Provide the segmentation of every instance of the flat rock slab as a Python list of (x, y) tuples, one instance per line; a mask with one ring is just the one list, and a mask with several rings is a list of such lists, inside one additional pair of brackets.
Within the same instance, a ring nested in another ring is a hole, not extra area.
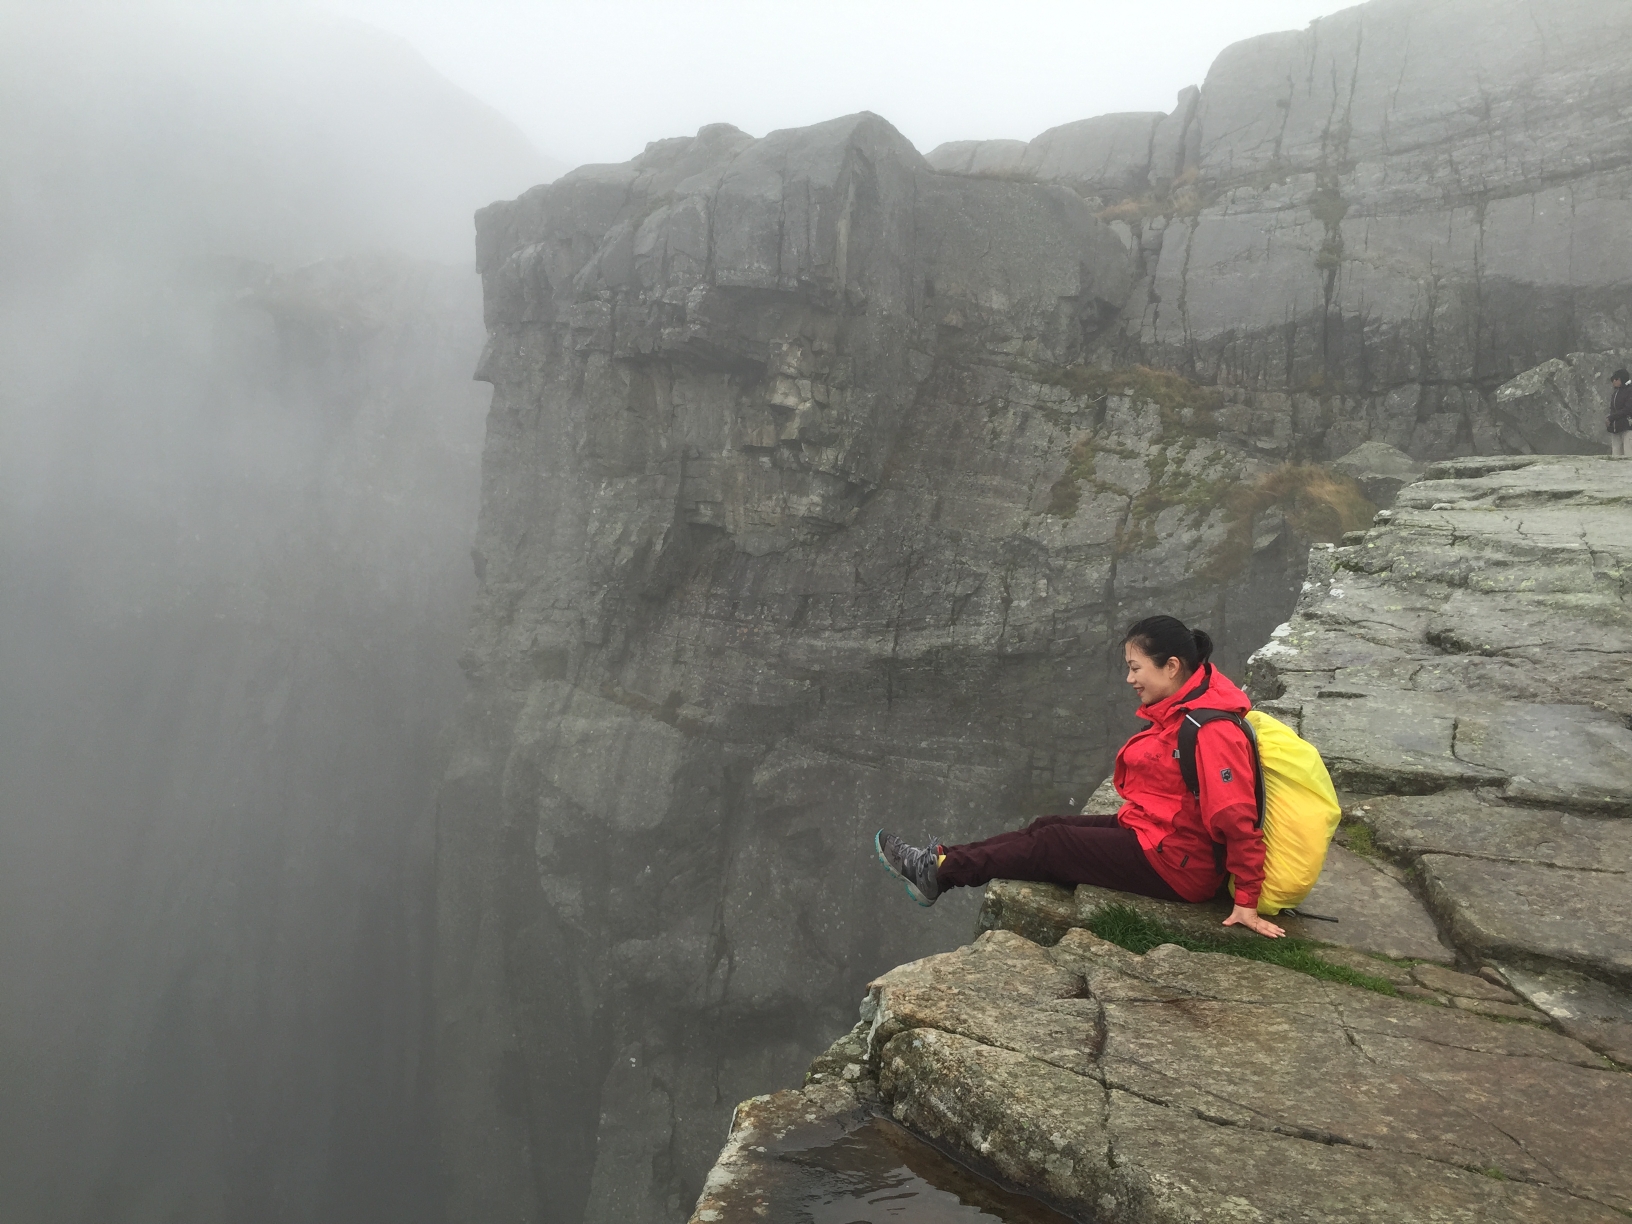
[(1455, 953), (1441, 942), (1434, 921), (1422, 903), (1403, 884), (1364, 857), (1336, 844), (1330, 847), (1321, 876), (1300, 910), (1338, 918), (1336, 924), (1303, 918), (1298, 933), (1304, 937), (1398, 959), (1416, 959), (1451, 963)]
[(1482, 958), (1503, 961), (1522, 960), (1530, 956), (1632, 982), (1632, 877), (1599, 872), (1564, 872), (1538, 865), (1482, 860), (1460, 855), (1424, 854), (1420, 860), (1433, 906), (1447, 918), (1453, 941)]
[[(1336, 921), (1287, 914), (1275, 919), (1292, 936), (1395, 958), (1454, 963), (1456, 953), (1441, 942), (1432, 919), (1419, 900), (1397, 880), (1362, 857), (1334, 843), (1318, 883), (1301, 909)], [(1111, 904), (1126, 905), (1173, 930), (1197, 936), (1254, 939), (1263, 938), (1240, 927), (1222, 926), (1231, 906), (1221, 899), (1199, 904), (1170, 902), (1084, 885), (1073, 891), (1045, 884), (998, 881), (989, 885), (978, 922), (979, 930), (1011, 930), (1043, 943), (1054, 943), (1069, 929), (1088, 926), (1098, 909)]]
[(1547, 1013), (1562, 1031), (1627, 1068), (1632, 1069), (1632, 991), (1580, 974), (1557, 968), (1537, 970), (1502, 964), (1499, 969), (1508, 982), (1534, 1006)]
[[(1124, 1222), (1191, 1220), (1600, 1221), (1620, 1220), (1632, 1206), (1632, 1168), (1624, 1159), (1624, 1136), (1632, 1132), (1632, 1078), (1576, 1041), (1547, 1030), (1410, 1002), (1323, 981), (1277, 967), (1165, 945), (1140, 958), (1075, 928), (1046, 950), (1010, 932), (990, 931), (968, 948), (893, 971), (872, 984), (869, 1071), (876, 1071), (882, 1101), (896, 1119), (952, 1152), (985, 1164), (1079, 1217)], [(1063, 1048), (1057, 1018), (1062, 970), (1081, 981), (1075, 1000), (1095, 1012), (1076, 1049)]]
[(1420, 869), (1439, 919), (1456, 943), (1476, 958), (1539, 967), (1549, 963), (1632, 986), (1632, 822), (1510, 805), (1497, 795), (1455, 791), (1426, 796), (1381, 796), (1366, 801), (1360, 814), (1373, 828), (1379, 846)]

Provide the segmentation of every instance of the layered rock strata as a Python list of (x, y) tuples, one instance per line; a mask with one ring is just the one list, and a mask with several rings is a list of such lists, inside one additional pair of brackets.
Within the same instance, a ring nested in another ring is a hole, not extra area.
[(441, 803), (439, 977), (444, 1114), (456, 1216), (644, 1220), (677, 1217), (694, 1198), (733, 1100), (795, 1073), (828, 1039), (867, 980), (881, 968), (962, 939), (975, 899), (952, 900), (916, 928), (888, 919), (867, 843), (880, 825), (957, 840), (1087, 795), (1132, 722), (1105, 702), (1123, 624), (1155, 607), (1211, 624), (1231, 667), (1291, 608), (1309, 535), (1372, 510), (1352, 482), (1315, 471), (1275, 478), (1246, 414), (1173, 374), (1084, 364), (1131, 282), (1128, 252), (1081, 198), (1064, 187), (938, 176), (886, 122), (865, 114), (755, 141), (726, 126), (655, 145), (629, 165), (585, 168), (479, 216), (490, 340), (480, 374), (494, 384), (477, 561), (483, 589), (464, 663), (474, 687)]
[(1372, 0), (1295, 30), (1245, 40), (1219, 54), (1200, 89), (1167, 116), (1102, 116), (1021, 142), (968, 142), (935, 150), (930, 160), (949, 174), (1029, 176), (1072, 184), (1121, 228), (1139, 272), (1113, 352), (1242, 389), (1261, 412), (1286, 418), (1310, 454), (1333, 459), (1371, 438), (1427, 459), (1510, 450), (1558, 451), (1557, 439), (1533, 436), (1493, 400), (1496, 386), (1547, 359), (1632, 345), (1625, 290), (1632, 281), (1632, 84), (1613, 49), (1632, 38), (1632, 11), (1614, 0), (1570, 0), (1540, 8), (1520, 0), (1452, 0), (1427, 6), (1408, 0)]
[[(865, 115), (755, 140), (725, 125), (657, 144), (625, 166), (587, 167), (479, 217), (490, 340), (480, 375), (495, 384), (477, 561), (483, 592), (464, 661), (473, 685), (441, 803), (437, 998), (445, 1144), (455, 1214), (591, 1220), (676, 1218), (693, 1197), (730, 1100), (793, 1074), (833, 1029), (870, 973), (954, 941), (970, 914), (952, 898), (912, 932), (885, 918), (862, 844), (879, 825), (957, 840), (1083, 796), (1132, 724), (1107, 709), (1117, 632), (1131, 614), (1161, 609), (1207, 625), (1233, 668), (1293, 603), (1307, 540), (1368, 522), (1372, 507), (1350, 479), (1281, 461), (1343, 457), (1370, 441), (1422, 459), (1554, 447), (1496, 414), (1495, 387), (1541, 360), (1632, 343), (1622, 302), (1632, 271), (1623, 185), (1631, 166), (1626, 76), (1597, 52), (1628, 28), (1624, 5), (1578, 0), (1539, 13), (1515, 0), (1421, 6), (1378, 0), (1310, 27), (1233, 46), (1171, 115), (1105, 116), (1017, 142), (917, 153), (882, 120)], [(1347, 877), (1354, 895), (1411, 899), (1414, 885), (1362, 858)], [(1507, 776), (1463, 767), (1422, 766), (1422, 788)], [(1407, 475), (1358, 466), (1380, 495)], [(1437, 934), (1406, 946), (1446, 956)]]
[(1632, 497), (1624, 466), (1605, 458), (1511, 459), (1441, 463), (1404, 491), (1373, 528), (1333, 550), (1316, 550), (1298, 612), (1252, 660), (1251, 684), (1320, 747), (1355, 816), (1375, 833), (1375, 844), (1413, 872), (1448, 938), (1471, 960), (1498, 964), (1514, 984), (1593, 1044), (1623, 1056), (1632, 1046), (1632, 959), (1632, 635), (1627, 576), (1632, 567)]
[[(1293, 935), (1389, 957), (1488, 966), (1563, 1028), (1623, 1063), (1632, 1047), (1632, 749), (1632, 620), (1625, 611), (1632, 501), (1622, 467), (1606, 458), (1505, 458), (1436, 464), (1366, 531), (1351, 534), (1340, 548), (1315, 548), (1296, 613), (1251, 659), (1248, 684), (1261, 708), (1287, 721), (1320, 748), (1338, 786), (1352, 832), (1339, 835), (1366, 854), (1334, 845), (1316, 891), (1286, 925)], [(999, 883), (988, 888), (979, 928), (1013, 930), (1050, 944), (1119, 897), (1102, 890)], [(1175, 930), (1218, 935), (1223, 903), (1192, 907), (1135, 899), (1135, 906)], [(1117, 800), (1108, 786), (1089, 805), (1108, 810)]]

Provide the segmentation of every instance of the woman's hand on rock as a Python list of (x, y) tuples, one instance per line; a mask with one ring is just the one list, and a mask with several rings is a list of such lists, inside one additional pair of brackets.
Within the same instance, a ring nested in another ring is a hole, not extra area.
[(1223, 921), (1224, 926), (1240, 924), (1265, 937), (1274, 938), (1284, 937), (1286, 933), (1282, 928), (1259, 915), (1255, 908), (1235, 904), (1230, 915)]

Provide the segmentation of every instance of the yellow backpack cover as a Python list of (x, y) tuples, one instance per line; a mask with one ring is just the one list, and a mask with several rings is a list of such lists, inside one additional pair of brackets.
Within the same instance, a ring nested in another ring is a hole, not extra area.
[(1332, 782), (1317, 749), (1283, 723), (1255, 709), (1241, 716), (1225, 711), (1200, 709), (1188, 711), (1179, 738), (1181, 771), (1193, 793), (1199, 793), (1194, 760), (1195, 735), (1206, 722), (1225, 717), (1243, 727), (1253, 745), (1258, 764), (1260, 819), (1266, 846), (1265, 877), (1257, 909), (1268, 917), (1302, 903), (1318, 879), (1332, 838), (1340, 822), (1341, 810)]
[(1319, 878), (1330, 843), (1340, 821), (1341, 808), (1327, 770), (1317, 749), (1280, 721), (1255, 709), (1245, 715), (1255, 734), (1261, 776), (1264, 784), (1263, 829), (1266, 845), (1265, 879), (1258, 904), (1260, 914), (1271, 915), (1302, 903)]

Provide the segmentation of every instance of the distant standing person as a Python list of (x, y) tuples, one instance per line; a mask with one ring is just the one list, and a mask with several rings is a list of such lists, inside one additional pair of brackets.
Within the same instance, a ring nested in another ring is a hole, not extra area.
[(1624, 458), (1628, 456), (1629, 442), (1632, 437), (1632, 379), (1627, 370), (1623, 368), (1615, 371), (1611, 378), (1612, 392), (1606, 422), (1610, 440), (1610, 457)]

